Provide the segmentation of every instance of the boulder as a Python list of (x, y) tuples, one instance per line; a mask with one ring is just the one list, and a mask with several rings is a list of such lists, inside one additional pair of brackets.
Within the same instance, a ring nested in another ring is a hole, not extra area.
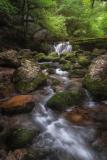
[(7, 134), (7, 136), (6, 143), (9, 149), (15, 149), (22, 148), (26, 146), (31, 143), (34, 137), (38, 134), (36, 130), (32, 129), (22, 128), (13, 128), (9, 130)]
[(36, 89), (40, 86), (46, 84), (46, 79), (47, 79), (46, 75), (44, 75), (42, 71), (41, 71), (39, 66), (35, 64), (33, 60), (24, 59), (22, 63), (22, 66), (18, 68), (14, 74), (13, 79), (14, 85), (15, 83), (16, 90), (20, 92), (21, 93), (27, 93), (32, 91)]
[(79, 105), (83, 102), (84, 96), (84, 95), (83, 91), (75, 87), (76, 88), (72, 88), (72, 90), (68, 90), (61, 92), (57, 93), (51, 98), (50, 99), (47, 103), (47, 106), (52, 109), (58, 111), (64, 111), (71, 107), (75, 105)]
[(89, 68), (89, 70), (85, 77), (83, 81), (83, 84), (88, 91), (92, 94), (95, 99), (99, 100), (103, 100), (107, 99), (107, 55), (102, 55), (102, 56), (95, 58), (97, 59), (93, 61)]
[(107, 105), (103, 104), (97, 104), (99, 105), (95, 104), (97, 105), (93, 108), (87, 108), (87, 106), (81, 106), (81, 108), (73, 108), (72, 111), (65, 112), (64, 115), (65, 118), (72, 123), (76, 124), (77, 125), (90, 125), (94, 124), (95, 125), (97, 124), (100, 128), (101, 129), (106, 130), (107, 128), (106, 124), (107, 122)]
[(1, 108), (3, 113), (5, 114), (20, 113), (25, 113), (31, 111), (35, 105), (35, 103), (34, 99), (32, 95), (18, 95), (20, 96), (15, 96), (7, 100), (3, 101), (0, 102), (0, 108)]
[(13, 50), (6, 50), (8, 51), (1, 52), (0, 55), (0, 66), (3, 66), (16, 68), (20, 66), (20, 64), (17, 58), (17, 51)]

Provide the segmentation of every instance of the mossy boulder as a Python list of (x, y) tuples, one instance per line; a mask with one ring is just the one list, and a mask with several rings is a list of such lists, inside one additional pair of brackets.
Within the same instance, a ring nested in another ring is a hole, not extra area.
[(84, 98), (84, 94), (83, 91), (76, 88), (72, 88), (72, 90), (68, 90), (61, 92), (57, 93), (51, 98), (50, 99), (47, 103), (47, 106), (52, 109), (58, 111), (64, 111), (70, 107), (74, 106), (72, 105), (77, 105), (81, 104)]
[(83, 81), (84, 86), (86, 87), (93, 96), (95, 99), (102, 100), (107, 99), (107, 55), (103, 55), (97, 58), (96, 59), (90, 66), (89, 71), (85, 76), (84, 80)]
[(43, 62), (47, 61), (46, 55), (43, 53), (37, 53), (39, 54), (35, 55), (35, 60), (39, 62)]
[(78, 62), (81, 66), (85, 67), (89, 66), (90, 62), (91, 62), (89, 56), (81, 55), (79, 55), (78, 58)]
[(53, 52), (51, 53), (47, 56), (47, 60), (53, 62), (59, 62), (60, 61), (60, 57), (58, 57), (57, 53)]
[(38, 133), (37, 131), (33, 129), (19, 128), (13, 128), (15, 129), (10, 129), (8, 133), (7, 132), (7, 136), (6, 143), (9, 149), (13, 149), (22, 148), (26, 146), (31, 143), (33, 139)]
[(75, 63), (77, 55), (76, 52), (72, 52), (70, 53), (66, 52), (64, 53), (60, 56), (66, 60), (68, 60), (72, 62), (73, 63)]
[(14, 74), (13, 79), (14, 85), (15, 83), (16, 90), (20, 92), (21, 93), (28, 93), (36, 89), (40, 86), (46, 84), (47, 77), (46, 76), (40, 69), (41, 68), (37, 65), (31, 60), (25, 59), (23, 62), (22, 66), (17, 69)]
[(72, 69), (72, 63), (70, 61), (66, 61), (66, 63), (61, 65), (61, 69), (63, 70), (67, 70), (68, 71)]

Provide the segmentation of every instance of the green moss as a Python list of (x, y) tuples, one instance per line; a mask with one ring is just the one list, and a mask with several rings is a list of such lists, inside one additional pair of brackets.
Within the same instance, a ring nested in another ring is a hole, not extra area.
[(68, 60), (74, 63), (75, 63), (76, 59), (76, 52), (73, 52), (69, 53), (64, 53), (60, 56), (66, 60)]
[(35, 56), (35, 60), (41, 62), (47, 61), (46, 56), (44, 53), (40, 53)]
[(11, 148), (12, 149), (22, 148), (23, 147), (30, 143), (31, 143), (31, 142), (36, 134), (36, 131), (34, 130), (30, 130), (23, 128), (20, 128), (16, 129), (11, 129), (8, 134), (7, 137), (6, 143), (9, 149)]
[(64, 111), (70, 107), (74, 105), (80, 104), (82, 102), (83, 98), (83, 93), (78, 90), (77, 90), (73, 89), (75, 90), (62, 92), (57, 93), (48, 101), (47, 106), (52, 109), (55, 110), (60, 111)]
[(84, 79), (83, 82), (84, 86), (88, 89), (86, 90), (90, 90), (88, 91), (93, 95), (95, 99), (100, 99), (98, 100), (103, 99), (107, 99), (107, 81), (105, 80), (97, 79), (93, 79), (90, 77), (91, 76), (87, 74)]
[(72, 63), (69, 61), (68, 61), (60, 67), (62, 68), (60, 69), (64, 70), (68, 70), (68, 71), (72, 69)]
[(60, 64), (65, 64), (67, 62), (64, 57), (61, 57), (60, 60)]
[(80, 55), (79, 57), (78, 55), (78, 63), (84, 67), (86, 67), (90, 65), (90, 58), (89, 57), (84, 55)]
[(57, 57), (50, 55), (48, 55), (47, 58), (48, 61), (55, 62), (59, 62), (60, 58), (56, 56)]
[(39, 73), (37, 77), (34, 77), (36, 78), (31, 81), (30, 82), (25, 80), (21, 80), (16, 83), (15, 84), (16, 90), (22, 93), (26, 93), (27, 91), (27, 93), (36, 89), (40, 86), (46, 84), (47, 78), (48, 77), (43, 74), (41, 72), (40, 75)]

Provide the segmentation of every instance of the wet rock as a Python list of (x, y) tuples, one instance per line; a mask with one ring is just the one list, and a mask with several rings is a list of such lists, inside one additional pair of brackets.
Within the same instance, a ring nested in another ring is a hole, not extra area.
[(107, 130), (106, 124), (107, 122), (107, 105), (101, 104), (102, 105), (97, 105), (93, 108), (88, 108), (85, 106), (86, 107), (73, 108), (72, 111), (65, 112), (64, 115), (66, 119), (75, 124), (80, 125), (90, 125), (90, 124), (92, 125), (93, 124), (99, 128), (104, 131), (105, 130)]
[(37, 134), (38, 136), (38, 132), (37, 131), (33, 129), (21, 128), (12, 128), (14, 129), (10, 129), (10, 130), (7, 134), (7, 136), (6, 143), (9, 149), (15, 149), (22, 148), (28, 145), (29, 144), (31, 144), (33, 139)]
[(84, 109), (75, 109), (74, 111), (66, 112), (65, 115), (64, 115), (67, 120), (74, 124), (79, 125), (88, 125), (93, 123), (93, 119), (89, 116), (88, 112)]
[(13, 50), (7, 50), (9, 51), (1, 52), (0, 55), (0, 66), (13, 67), (14, 68), (15, 67), (16, 68), (20, 66), (20, 64), (17, 58), (17, 51)]
[(35, 105), (35, 101), (33, 96), (31, 95), (18, 95), (20, 96), (15, 96), (5, 101), (1, 101), (0, 104), (0, 108), (2, 109), (2, 113), (4, 114), (8, 114), (17, 113), (15, 114), (19, 113), (23, 113), (30, 112), (33, 108)]
[(17, 91), (19, 91), (21, 93), (27, 93), (32, 91), (36, 89), (40, 86), (46, 84), (47, 76), (46, 78), (46, 74), (45, 76), (40, 69), (40, 67), (35, 64), (33, 60), (31, 60), (25, 59), (22, 64), (22, 66), (18, 68), (14, 74), (13, 81), (15, 85)]
[(57, 93), (51, 98), (50, 99), (47, 103), (47, 106), (52, 109), (58, 111), (64, 111), (72, 106), (76, 105), (80, 105), (83, 101), (84, 97), (84, 95), (83, 91), (77, 88), (72, 88), (72, 90), (68, 90), (61, 92)]
[(99, 100), (103, 100), (107, 99), (107, 55), (103, 55), (99, 57), (94, 61), (93, 62), (90, 66), (88, 74), (86, 74), (86, 75), (83, 82), (84, 85), (87, 89), (93, 96), (94, 98)]

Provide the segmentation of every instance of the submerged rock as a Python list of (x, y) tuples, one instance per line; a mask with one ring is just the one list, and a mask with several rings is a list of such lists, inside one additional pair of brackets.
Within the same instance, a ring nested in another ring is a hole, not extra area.
[(21, 67), (18, 68), (14, 74), (13, 80), (17, 91), (19, 91), (21, 93), (27, 93), (32, 91), (36, 89), (40, 86), (46, 84), (47, 79), (46, 75), (43, 74), (39, 67), (39, 66), (36, 65), (33, 61), (33, 60), (24, 59), (24, 60)]
[(107, 55), (103, 55), (99, 57), (94, 61), (93, 62), (90, 66), (88, 74), (86, 74), (86, 75), (83, 82), (84, 85), (87, 89), (93, 96), (94, 98), (99, 100), (103, 100), (107, 99)]
[(13, 50), (7, 50), (9, 51), (1, 52), (0, 55), (0, 66), (14, 67), (13, 68), (15, 67), (16, 68), (20, 66), (19, 59), (18, 61), (17, 55), (17, 51)]
[(0, 102), (0, 108), (1, 108), (3, 113), (5, 114), (20, 113), (25, 113), (31, 111), (35, 105), (35, 103), (34, 99), (32, 95), (18, 95), (20, 96), (15, 96), (5, 101)]

